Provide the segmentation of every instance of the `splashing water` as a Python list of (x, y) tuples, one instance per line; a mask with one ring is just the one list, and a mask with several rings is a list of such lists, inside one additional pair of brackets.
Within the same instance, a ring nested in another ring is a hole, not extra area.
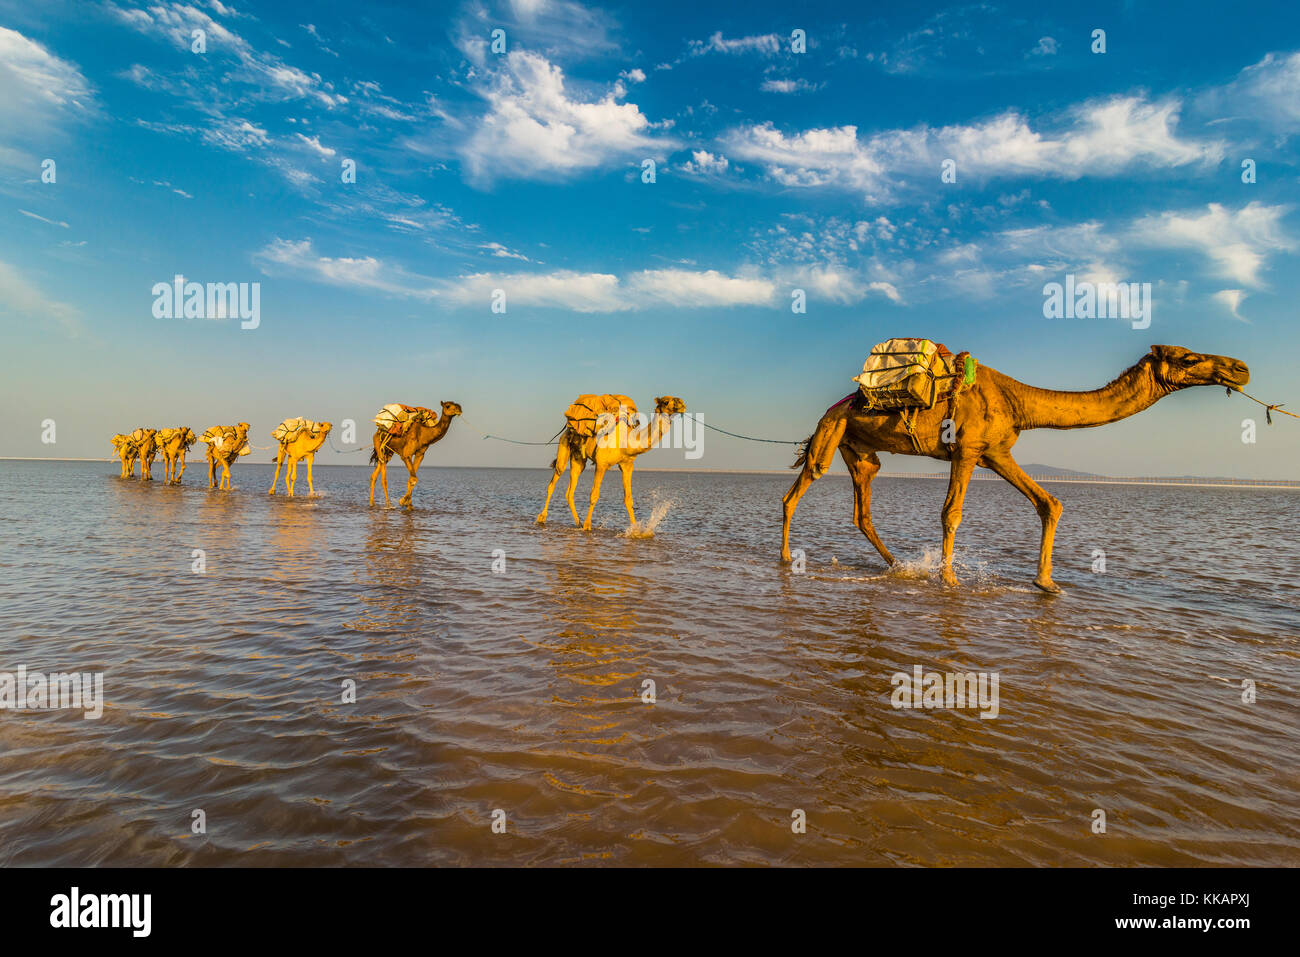
[(622, 534), (628, 538), (653, 538), (655, 530), (669, 511), (676, 503), (676, 499), (659, 499), (656, 496), (649, 518), (630, 527)]

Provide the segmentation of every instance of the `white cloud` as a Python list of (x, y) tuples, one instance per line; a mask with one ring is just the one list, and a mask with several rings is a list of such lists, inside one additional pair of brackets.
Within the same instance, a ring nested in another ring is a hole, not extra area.
[(75, 338), (84, 332), (78, 310), (72, 306), (49, 298), (36, 286), (24, 278), (14, 266), (0, 261), (0, 314), (6, 313), (29, 320), (40, 322), (53, 320), (65, 334)]
[(60, 143), (60, 131), (64, 123), (94, 115), (95, 107), (91, 86), (75, 65), (52, 54), (44, 47), (13, 30), (0, 27), (0, 145), (0, 166), (24, 167), (36, 175), (40, 160), (49, 156), (50, 147)]
[(327, 159), (336, 155), (336, 151), (331, 148), (323, 146), (320, 142), (319, 137), (307, 137), (300, 133), (295, 135), (304, 145), (323, 159)]
[(255, 263), (268, 275), (291, 273), (333, 286), (357, 288), (405, 297), (432, 298), (432, 281), (405, 272), (374, 257), (325, 257), (318, 254), (311, 239), (288, 240), (278, 238), (253, 256)]
[(1225, 289), (1214, 293), (1212, 297), (1215, 301), (1222, 303), (1229, 311), (1234, 319), (1244, 322), (1250, 322), (1240, 314), (1239, 308), (1247, 295), (1242, 289)]
[(53, 226), (57, 226), (63, 228), (70, 228), (68, 223), (61, 221), (55, 221), (23, 209), (18, 209), (19, 213), (28, 217)]
[(771, 302), (776, 286), (769, 280), (726, 276), (714, 270), (700, 272), (678, 269), (663, 269), (635, 273), (628, 279), (628, 292), (637, 300), (683, 307), (699, 307), (745, 305), (764, 305)]
[(1035, 46), (1027, 55), (1031, 57), (1053, 56), (1057, 54), (1058, 50), (1058, 45), (1056, 40), (1048, 35), (1040, 38)]
[(692, 158), (683, 164), (681, 168), (685, 173), (698, 175), (719, 174), (725, 172), (729, 166), (729, 161), (724, 155), (716, 155), (704, 150), (696, 150), (691, 153)]
[(1218, 275), (1251, 287), (1258, 287), (1263, 283), (1259, 275), (1272, 254), (1294, 249), (1297, 243), (1282, 230), (1281, 220), (1291, 207), (1264, 205), (1258, 201), (1234, 211), (1218, 203), (1210, 203), (1203, 213), (1168, 212), (1141, 218), (1132, 227), (1132, 235), (1137, 241), (1162, 248), (1191, 248), (1203, 254), (1214, 264)]
[(1300, 51), (1278, 56), (1270, 53), (1259, 62), (1242, 70), (1236, 79), (1227, 85), (1207, 91), (1197, 101), (1198, 107), (1221, 118), (1244, 118), (1285, 134), (1300, 131)]
[(762, 91), (786, 94), (816, 90), (817, 86), (803, 79), (798, 79), (767, 79), (761, 85)]
[(619, 75), (633, 84), (645, 82), (647, 76), (641, 68), (634, 68), (630, 70), (621, 72)]
[(626, 92), (621, 82), (600, 99), (590, 103), (570, 96), (562, 70), (537, 54), (517, 50), (507, 55), (506, 64), (483, 94), (489, 110), (459, 149), (470, 180), (487, 183), (498, 177), (540, 178), (565, 176), (604, 165), (612, 161), (659, 151), (672, 145), (671, 141), (652, 138), (650, 122), (635, 104), (620, 102)]
[(1225, 155), (1222, 143), (1181, 139), (1176, 132), (1181, 102), (1171, 99), (1155, 103), (1132, 96), (1086, 102), (1068, 111), (1063, 129), (1051, 133), (1033, 129), (1025, 118), (1012, 111), (976, 124), (889, 130), (861, 138), (855, 126), (812, 129), (788, 136), (769, 123), (733, 129), (723, 138), (731, 155), (761, 164), (769, 177), (781, 185), (796, 187), (836, 187), (862, 192), (870, 202), (893, 198), (892, 175), (901, 172), (937, 179), (942, 160), (955, 159), (958, 177), (1036, 176), (1075, 179), (1085, 176), (1110, 176), (1140, 168), (1168, 169), (1196, 163), (1213, 164)]
[(707, 41), (692, 40), (689, 45), (690, 51), (694, 56), (709, 53), (737, 54), (754, 53), (769, 56), (776, 54), (781, 49), (781, 39), (775, 34), (758, 35), (726, 39), (719, 30), (711, 35)]

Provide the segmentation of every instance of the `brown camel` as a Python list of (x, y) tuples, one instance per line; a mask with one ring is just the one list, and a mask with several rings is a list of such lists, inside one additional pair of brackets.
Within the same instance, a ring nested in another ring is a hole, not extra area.
[[(1105, 387), (1089, 392), (1066, 392), (1030, 387), (987, 366), (980, 366), (974, 383), (952, 401), (940, 400), (932, 409), (919, 411), (914, 428), (923, 450), (916, 451), (897, 413), (868, 412), (858, 393), (829, 408), (803, 447), (794, 466), (803, 470), (784, 498), (781, 557), (790, 562), (789, 529), (797, 503), (811, 483), (827, 471), (838, 448), (855, 485), (854, 520), (888, 565), (896, 562), (875, 531), (870, 514), (870, 483), (881, 466), (877, 451), (924, 456), (951, 461), (950, 481), (942, 514), (942, 579), (951, 586), (958, 582), (952, 568), (953, 544), (967, 487), (976, 465), (991, 469), (1027, 497), (1034, 505), (1043, 524), (1036, 585), (1047, 592), (1060, 592), (1052, 579), (1052, 550), (1055, 529), (1062, 511), (1061, 503), (1032, 480), (1013, 459), (1010, 451), (1022, 430), (1039, 428), (1068, 429), (1095, 427), (1135, 415), (1170, 393), (1194, 386), (1218, 385), (1238, 390), (1250, 381), (1247, 365), (1234, 358), (1193, 352), (1178, 346), (1158, 345)], [(944, 419), (951, 419), (956, 431), (951, 444), (943, 443)]]
[(209, 488), (217, 487), (215, 472), (218, 463), (223, 467), (223, 474), (218, 487), (223, 490), (231, 489), (230, 465), (241, 455), (250, 451), (246, 441), (249, 423), (241, 422), (234, 427), (220, 426), (209, 428), (198, 439), (208, 444), (206, 456), (208, 462)]
[[(599, 497), (604, 474), (611, 466), (618, 466), (621, 472), (625, 506), (631, 527), (637, 527), (631, 488), (635, 457), (654, 447), (671, 426), (672, 417), (686, 411), (685, 403), (678, 397), (664, 396), (655, 398), (655, 414), (643, 425), (635, 427), (622, 417), (611, 417), (600, 423), (594, 431), (576, 428), (568, 418), (552, 465), (553, 475), (548, 485), (544, 507), (535, 519), (538, 524), (545, 524), (552, 495), (561, 474), (567, 467), (570, 474), (565, 496), (576, 526), (580, 524), (586, 530), (590, 530), (593, 512)], [(580, 522), (574, 495), (579, 476), (589, 460), (595, 464), (595, 470), (585, 523)], [(603, 403), (605, 408), (631, 405), (624, 396), (581, 396), (574, 405)]]
[(163, 456), (165, 473), (164, 479), (167, 484), (180, 484), (185, 468), (186, 452), (198, 440), (192, 430), (186, 427), (176, 427), (160, 430), (156, 438), (160, 454)]
[(373, 439), (374, 448), (369, 460), (375, 467), (370, 478), (370, 505), (374, 504), (375, 478), (381, 478), (386, 507), (389, 503), (386, 470), (388, 462), (394, 454), (400, 457), (409, 470), (408, 488), (398, 503), (411, 508), (413, 491), (418, 482), (417, 471), (429, 447), (445, 436), (453, 417), (462, 414), (462, 408), (455, 402), (443, 401), (441, 405), (442, 413), (441, 419), (430, 409), (421, 408), (402, 434), (393, 435), (383, 428), (377, 429)]
[(137, 446), (141, 464), (141, 481), (152, 481), (152, 465), (159, 451), (158, 445), (156, 440), (157, 430), (151, 429), (143, 429), (143, 435)]
[[(309, 494), (314, 495), (314, 488), (312, 476), (312, 467), (315, 452), (322, 447), (333, 425), (328, 422), (316, 423), (315, 431), (304, 428), (289, 433), (285, 439), (276, 439), (279, 443), (276, 459), (276, 471), (269, 493), (274, 495), (282, 462), (288, 462), (285, 472), (288, 497), (294, 497), (297, 463), (305, 458), (308, 470)], [(272, 432), (272, 438), (278, 437)]]
[(138, 448), (129, 435), (119, 433), (113, 436), (111, 441), (115, 454), (119, 457), (121, 464), (120, 477), (124, 479), (133, 477), (135, 462), (138, 458)]

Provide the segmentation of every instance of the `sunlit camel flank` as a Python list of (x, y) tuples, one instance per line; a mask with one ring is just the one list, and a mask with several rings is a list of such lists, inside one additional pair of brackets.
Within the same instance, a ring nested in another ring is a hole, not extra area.
[(385, 505), (389, 504), (386, 469), (392, 455), (397, 455), (408, 468), (409, 476), (406, 492), (398, 502), (402, 506), (411, 507), (413, 490), (418, 483), (417, 471), (429, 447), (444, 437), (453, 417), (463, 414), (458, 403), (445, 401), (441, 405), (442, 414), (440, 419), (433, 410), (423, 409), (408, 425), (401, 435), (394, 436), (378, 428), (373, 439), (374, 446), (369, 461), (375, 467), (370, 478), (370, 504), (374, 505), (375, 479), (381, 479)]
[(141, 481), (152, 481), (152, 465), (159, 451), (158, 445), (156, 440), (157, 430), (151, 429), (143, 429), (143, 435), (138, 444), (138, 452), (141, 462)]
[[(858, 393), (829, 408), (804, 444), (794, 465), (801, 473), (784, 498), (781, 558), (790, 562), (789, 536), (791, 521), (798, 502), (811, 483), (827, 471), (838, 448), (855, 486), (854, 521), (889, 565), (896, 562), (875, 531), (870, 514), (870, 484), (881, 466), (878, 451), (951, 460), (950, 478), (942, 515), (942, 578), (949, 586), (957, 583), (952, 564), (954, 538), (962, 517), (963, 501), (975, 466), (991, 469), (1027, 497), (1035, 507), (1042, 525), (1038, 570), (1033, 584), (1048, 592), (1060, 591), (1052, 579), (1052, 553), (1054, 533), (1062, 511), (1061, 503), (1032, 480), (1011, 457), (1011, 449), (1022, 431), (1037, 428), (1074, 429), (1100, 426), (1135, 415), (1171, 393), (1194, 386), (1224, 386), (1233, 391), (1249, 383), (1248, 366), (1234, 358), (1193, 352), (1178, 346), (1156, 345), (1133, 366), (1097, 391), (1067, 392), (1030, 387), (989, 367), (980, 365), (975, 382), (950, 405), (946, 400), (918, 413), (915, 428), (923, 452), (916, 452), (896, 413), (867, 412)], [(941, 442), (942, 422), (951, 415), (957, 431), (951, 445)]]
[(209, 488), (218, 487), (215, 475), (216, 466), (220, 464), (223, 470), (223, 475), (218, 486), (223, 490), (231, 490), (230, 466), (236, 461), (247, 444), (247, 433), (250, 427), (249, 423), (241, 422), (234, 427), (224, 426), (213, 427), (205, 431), (199, 438), (208, 445), (206, 455), (208, 466)]
[(113, 436), (111, 442), (115, 453), (119, 458), (121, 465), (120, 477), (124, 479), (133, 477), (135, 461), (138, 457), (138, 451), (135, 444), (128, 435), (118, 433)]
[(269, 493), (274, 495), (282, 463), (287, 462), (285, 473), (287, 495), (293, 498), (296, 481), (296, 471), (299, 461), (305, 460), (307, 464), (309, 488), (309, 494), (314, 495), (312, 468), (315, 453), (323, 446), (332, 427), (331, 422), (315, 423), (315, 431), (304, 428), (290, 435), (286, 440), (280, 440), (276, 458), (276, 471)]
[[(551, 498), (561, 475), (567, 467), (569, 476), (565, 497), (576, 525), (590, 531), (594, 508), (599, 498), (604, 475), (609, 468), (616, 466), (621, 470), (624, 502), (631, 528), (637, 527), (631, 488), (631, 479), (636, 457), (654, 447), (671, 427), (672, 417), (686, 411), (685, 403), (678, 397), (664, 396), (655, 398), (655, 414), (639, 428), (630, 423), (605, 421), (598, 430), (613, 429), (603, 434), (584, 434), (567, 419), (555, 458), (552, 463), (553, 475), (548, 484), (544, 506), (536, 518), (538, 524), (546, 523)], [(595, 469), (585, 523), (580, 520), (575, 501), (575, 491), (580, 475), (589, 460), (594, 464)], [(620, 396), (581, 396), (574, 405), (581, 405), (586, 400), (616, 400), (614, 405), (630, 406), (632, 401)]]
[(179, 485), (185, 469), (186, 452), (197, 440), (195, 433), (187, 427), (176, 427), (161, 430), (156, 437), (160, 453), (164, 460), (164, 479), (166, 483)]

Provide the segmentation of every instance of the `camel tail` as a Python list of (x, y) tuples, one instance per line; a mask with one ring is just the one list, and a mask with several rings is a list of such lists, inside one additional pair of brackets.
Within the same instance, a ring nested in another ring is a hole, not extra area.
[(808, 450), (812, 440), (812, 436), (810, 436), (798, 445), (795, 462), (789, 466), (792, 469), (797, 469), (803, 467), (807, 459), (808, 454)]
[(837, 406), (828, 411), (818, 424), (814, 432), (800, 447), (794, 468), (802, 466), (814, 479), (819, 478), (827, 472), (833, 462), (835, 453), (844, 435), (848, 421), (847, 416), (841, 408)]
[(379, 460), (377, 449), (372, 449), (369, 459), (369, 463), (372, 465), (378, 464)]

